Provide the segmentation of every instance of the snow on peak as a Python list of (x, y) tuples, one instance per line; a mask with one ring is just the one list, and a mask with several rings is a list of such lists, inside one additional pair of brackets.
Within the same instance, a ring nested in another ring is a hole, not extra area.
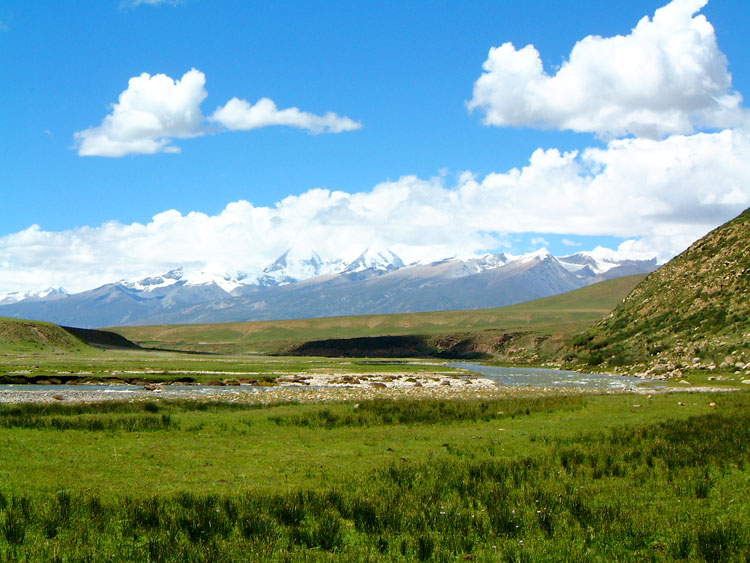
[(283, 285), (331, 273), (338, 273), (343, 267), (342, 260), (324, 260), (314, 251), (307, 253), (289, 249), (276, 260), (262, 271), (258, 284), (268, 286)]
[(484, 271), (500, 267), (508, 263), (508, 258), (505, 254), (502, 253), (498, 254), (486, 254), (475, 259), (475, 263), (479, 271)]
[(56, 296), (67, 296), (68, 292), (63, 287), (48, 287), (46, 288), (37, 290), (21, 291), (0, 292), (0, 305), (5, 305), (15, 303), (29, 299), (43, 299)]
[(160, 275), (132, 278), (128, 280), (122, 280), (116, 283), (131, 290), (148, 293), (166, 288), (183, 286), (188, 287), (204, 286), (214, 284), (229, 294), (243, 283), (240, 281), (244, 276), (206, 271), (198, 271), (186, 273), (183, 268), (177, 268)]
[(507, 256), (511, 261), (523, 263), (527, 263), (533, 261), (541, 261), (545, 260), (549, 258), (553, 258), (553, 256), (545, 247), (530, 253), (523, 254), (516, 256)]
[(450, 277), (462, 277), (482, 273), (489, 270), (500, 268), (508, 263), (508, 257), (504, 254), (495, 254), (473, 255), (465, 257), (456, 257), (435, 262), (431, 262), (429, 265), (437, 266), (437, 265), (449, 263), (451, 272)]
[(173, 285), (183, 278), (184, 273), (182, 268), (178, 268), (170, 271), (165, 274), (154, 276), (132, 278), (129, 280), (121, 280), (117, 283), (129, 289), (148, 292), (152, 291)]
[(185, 280), (185, 286), (201, 286), (214, 284), (227, 293), (230, 293), (243, 285), (240, 280), (241, 276), (234, 276), (227, 274), (220, 274), (203, 271), (195, 273), (191, 273)]
[(576, 271), (582, 269), (587, 266), (597, 275), (604, 273), (627, 262), (644, 262), (638, 258), (632, 258), (624, 256), (620, 253), (611, 249), (599, 246), (591, 251), (584, 251), (571, 255), (561, 257), (558, 259), (563, 266), (570, 271)]
[(404, 267), (403, 260), (390, 250), (380, 250), (368, 248), (353, 261), (345, 267), (344, 272), (348, 273), (359, 272), (372, 269), (382, 271), (388, 271)]

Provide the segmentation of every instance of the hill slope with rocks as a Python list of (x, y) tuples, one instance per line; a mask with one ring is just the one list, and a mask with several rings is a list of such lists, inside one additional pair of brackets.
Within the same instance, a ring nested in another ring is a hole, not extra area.
[(736, 218), (706, 235), (681, 254), (651, 274), (604, 320), (573, 339), (562, 355), (565, 365), (576, 367), (595, 366), (599, 371), (639, 372), (662, 378), (682, 375), (685, 371), (698, 369), (741, 372), (750, 368), (750, 207)]

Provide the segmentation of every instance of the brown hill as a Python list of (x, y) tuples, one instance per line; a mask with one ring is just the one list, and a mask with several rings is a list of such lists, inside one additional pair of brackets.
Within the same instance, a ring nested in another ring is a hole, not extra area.
[(742, 214), (703, 237), (684, 252), (645, 279), (610, 315), (590, 329), (574, 338), (562, 354), (565, 363), (573, 367), (596, 366), (601, 370), (611, 369), (627, 372), (647, 372), (653, 375), (678, 375), (688, 369), (745, 369), (750, 357), (750, 209), (746, 209)]

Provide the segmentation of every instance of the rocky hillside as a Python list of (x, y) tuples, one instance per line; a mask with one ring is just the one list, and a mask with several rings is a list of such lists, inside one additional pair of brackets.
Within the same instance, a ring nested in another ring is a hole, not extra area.
[(750, 367), (750, 207), (736, 218), (713, 231), (695, 243), (691, 247), (645, 279), (607, 318), (574, 339), (562, 354), (564, 363), (573, 367), (596, 366), (600, 371), (644, 372), (657, 377), (679, 376), (687, 370), (701, 369), (742, 372)]

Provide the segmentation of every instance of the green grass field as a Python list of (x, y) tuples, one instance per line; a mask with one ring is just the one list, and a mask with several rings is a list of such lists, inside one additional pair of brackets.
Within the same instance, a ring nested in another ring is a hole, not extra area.
[(203, 403), (109, 403), (102, 405), (19, 405), (0, 408), (0, 561), (236, 561), (241, 560), (306, 561), (612, 561), (674, 560), (744, 561), (750, 551), (750, 417), (750, 393), (715, 394), (554, 396), (483, 401), (377, 401), (355, 404), (252, 406)]
[(58, 326), (50, 323), (0, 317), (0, 356), (9, 354), (26, 352), (31, 353), (49, 353), (74, 352), (78, 353), (85, 352), (90, 348), (85, 344)]
[(25, 352), (7, 353), (0, 355), (0, 384), (17, 383), (55, 384), (74, 383), (128, 383), (157, 382), (226, 383), (271, 382), (279, 376), (306, 374), (411, 373), (416, 374), (435, 371), (446, 372), (456, 371), (439, 363), (426, 360), (417, 362), (394, 362), (387, 360), (315, 358), (249, 355), (245, 356), (190, 354), (174, 352), (139, 350), (103, 350), (88, 348), (84, 351), (75, 353)]

